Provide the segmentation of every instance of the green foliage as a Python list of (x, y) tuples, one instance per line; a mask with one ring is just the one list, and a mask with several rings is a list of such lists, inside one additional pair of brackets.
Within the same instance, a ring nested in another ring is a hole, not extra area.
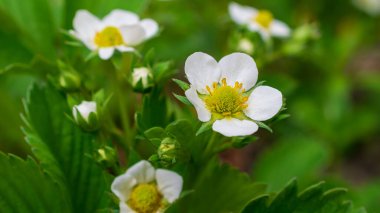
[(246, 204), (253, 198), (263, 193), (266, 187), (265, 184), (255, 183), (245, 174), (238, 171), (230, 166), (225, 164), (221, 165), (214, 160), (212, 160), (202, 168), (202, 175), (199, 177), (194, 186), (194, 192), (190, 194), (176, 203), (172, 207), (168, 212), (206, 212), (210, 213), (231, 212), (240, 212)]
[(26, 135), (27, 141), (32, 148), (33, 153), (41, 162), (42, 168), (56, 181), (66, 188), (70, 197), (73, 209), (82, 212), (93, 212), (97, 209), (105, 207), (108, 203), (108, 197), (105, 192), (107, 191), (107, 185), (102, 171), (93, 160), (86, 156), (86, 154), (91, 154), (95, 147), (94, 143), (96, 139), (93, 135), (84, 132), (66, 116), (71, 114), (71, 109), (69, 109), (62, 94), (47, 86), (39, 86), (35, 85), (30, 91), (27, 99), (25, 105), (26, 114), (24, 119), (26, 126), (24, 130)]
[(269, 188), (273, 190), (279, 190), (287, 181), (293, 177), (299, 177), (301, 183), (305, 184), (302, 180), (313, 180), (313, 178), (317, 173), (323, 169), (323, 167), (329, 159), (329, 153), (325, 146), (319, 141), (314, 141), (307, 138), (299, 137), (290, 137), (276, 144), (265, 152), (262, 153), (254, 165), (253, 175), (258, 181), (269, 182)]
[(304, 212), (313, 213), (348, 213), (361, 212), (365, 213), (366, 211), (362, 209), (356, 210), (353, 209), (351, 202), (346, 201), (341, 197), (346, 193), (346, 189), (337, 188), (326, 190), (323, 182), (311, 186), (299, 193), (296, 180), (291, 180), (277, 195), (262, 195), (252, 200), (244, 209), (241, 213), (249, 213), (253, 212), (258, 213), (306, 213)]
[(159, 90), (154, 90), (151, 92), (152, 93), (145, 96), (144, 97), (142, 109), (141, 111), (136, 113), (136, 120), (138, 127), (140, 131), (144, 131), (150, 128), (157, 126), (163, 127), (167, 125), (169, 121), (171, 116), (167, 109), (167, 101), (166, 97), (161, 94)]
[(65, 188), (61, 184), (56, 182), (47, 174), (39, 166), (32, 158), (29, 158), (25, 161), (18, 157), (11, 155), (8, 156), (0, 152), (0, 174), (1, 178), (0, 185), (0, 208), (2, 213), (34, 212), (38, 213), (45, 212), (60, 212), (64, 213), (72, 211), (71, 201), (67, 199)]

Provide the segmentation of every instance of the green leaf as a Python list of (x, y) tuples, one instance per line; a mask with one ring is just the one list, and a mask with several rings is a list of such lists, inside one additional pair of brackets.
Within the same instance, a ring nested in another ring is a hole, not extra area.
[(2, 213), (25, 212), (63, 212), (61, 213), (72, 212), (70, 201), (67, 196), (67, 191), (61, 185), (57, 183), (45, 173), (42, 170), (32, 158), (29, 158), (25, 161), (16, 156), (10, 155), (8, 156), (0, 152), (0, 174), (1, 178), (0, 185), (0, 208)]
[(177, 99), (184, 104), (187, 105), (191, 106), (192, 104), (188, 99), (187, 97), (175, 94), (174, 92), (173, 94), (175, 97)]
[(3, 18), (2, 23), (6, 23), (5, 30), (7, 32), (17, 33), (22, 43), (26, 45), (34, 54), (43, 54), (46, 58), (53, 59), (56, 55), (56, 38), (60, 27), (62, 27), (64, 14), (63, 15), (64, 0), (51, 1), (45, 0), (30, 0), (26, 1), (16, 0), (2, 0), (0, 3), (0, 15)]
[(152, 128), (151, 128), (145, 131), (144, 134), (148, 139), (161, 139), (161, 140), (165, 138), (167, 136), (165, 130), (161, 127), (154, 127)]
[(270, 149), (262, 153), (254, 164), (253, 175), (257, 181), (268, 182), (270, 190), (277, 191), (293, 177), (298, 177), (302, 185), (306, 185), (311, 183), (304, 183), (305, 180), (313, 180), (317, 173), (323, 169), (329, 159), (329, 150), (323, 145), (322, 141), (316, 141), (306, 137), (295, 137), (293, 136), (281, 141), (279, 141)]
[[(326, 190), (324, 187), (324, 181), (311, 186), (300, 193), (298, 193), (297, 181), (293, 178), (278, 194), (272, 195), (263, 195), (252, 200), (244, 209), (241, 213), (249, 213), (253, 212), (258, 213), (306, 213), (304, 212), (313, 213), (352, 213), (357, 211), (352, 207), (351, 203), (344, 200), (342, 196), (346, 193), (346, 189), (337, 188)], [(359, 210), (363, 212), (363, 209)]]
[(160, 127), (164, 127), (169, 123), (170, 117), (171, 116), (168, 112), (167, 107), (167, 99), (162, 95), (158, 89), (154, 89), (151, 93), (144, 96), (142, 110), (136, 114), (137, 124), (138, 122), (138, 127), (140, 131), (144, 131), (156, 126)]
[(93, 212), (97, 209), (105, 207), (108, 203), (108, 198), (106, 194), (109, 187), (105, 182), (103, 172), (94, 161), (86, 156), (92, 154), (96, 148), (95, 139), (94, 135), (84, 132), (64, 115), (71, 114), (71, 109), (68, 107), (64, 97), (59, 93), (53, 89), (47, 86), (35, 86), (30, 91), (25, 102), (25, 114), (24, 119), (26, 126), (24, 129), (27, 141), (30, 145), (35, 156), (40, 160), (42, 168), (59, 183), (64, 185), (68, 190), (71, 197), (72, 208), (80, 212)]
[[(226, 164), (221, 165), (214, 160), (212, 160), (208, 165), (204, 167), (201, 177), (197, 181), (194, 187), (194, 192), (176, 203), (168, 212), (205, 212), (210, 213), (233, 212), (240, 212), (251, 199), (261, 194), (265, 191), (266, 186), (263, 184), (254, 183), (246, 174), (239, 171)], [(190, 178), (194, 178), (190, 173)]]
[(188, 146), (190, 142), (194, 139), (195, 135), (195, 132), (193, 127), (189, 121), (185, 120), (177, 120), (179, 121), (175, 121), (168, 125), (165, 130), (166, 130), (167, 133), (177, 139), (181, 144), (186, 145)]
[(181, 80), (177, 79), (171, 79), (184, 91), (188, 90), (190, 87), (191, 86), (187, 83)]

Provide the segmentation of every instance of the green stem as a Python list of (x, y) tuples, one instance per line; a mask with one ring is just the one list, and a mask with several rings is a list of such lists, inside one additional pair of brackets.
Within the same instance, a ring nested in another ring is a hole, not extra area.
[(210, 140), (209, 140), (204, 153), (204, 158), (208, 158), (208, 157), (213, 155), (214, 153), (215, 147), (217, 140), (217, 134), (216, 132), (212, 132), (212, 136), (211, 134)]
[(120, 65), (115, 63), (115, 74), (116, 86), (115, 91), (117, 99), (119, 110), (122, 127), (124, 138), (125, 143), (129, 150), (134, 146), (132, 142), (133, 138), (130, 121), (128, 114), (130, 111), (130, 106), (127, 101), (132, 99), (132, 91), (125, 87), (125, 83), (126, 79), (125, 79), (123, 74), (128, 75), (130, 71), (130, 67), (132, 58), (132, 55), (128, 54), (129, 55), (123, 55), (122, 61)]

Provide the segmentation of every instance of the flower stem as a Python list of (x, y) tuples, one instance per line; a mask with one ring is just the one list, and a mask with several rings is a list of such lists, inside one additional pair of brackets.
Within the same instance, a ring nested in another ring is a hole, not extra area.
[(208, 158), (208, 157), (213, 155), (214, 153), (216, 142), (218, 141), (217, 138), (217, 134), (216, 132), (212, 132), (212, 135), (210, 136), (210, 140), (209, 140), (204, 153), (204, 158)]

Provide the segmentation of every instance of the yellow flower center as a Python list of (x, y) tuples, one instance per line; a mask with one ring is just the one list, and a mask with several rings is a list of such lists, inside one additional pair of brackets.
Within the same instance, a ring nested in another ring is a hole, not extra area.
[(109, 26), (109, 27), (104, 28), (102, 31), (96, 33), (94, 41), (97, 46), (102, 47), (107, 47), (116, 46), (124, 44), (122, 36), (118, 28)]
[(161, 206), (163, 196), (162, 195), (158, 190), (156, 184), (152, 183), (143, 183), (145, 184), (140, 184), (135, 187), (132, 191), (130, 195), (130, 197), (127, 203), (132, 209), (139, 213), (152, 213), (157, 211), (162, 205)]
[(272, 13), (266, 10), (260, 10), (257, 14), (253, 19), (253, 21), (257, 23), (261, 26), (267, 29), (268, 29), (273, 21), (273, 17)]
[(207, 108), (213, 113), (218, 114), (224, 117), (234, 117), (239, 116), (242, 111), (249, 106), (246, 104), (248, 97), (244, 94), (245, 90), (242, 87), (242, 83), (236, 82), (235, 83), (234, 87), (227, 85), (225, 77), (222, 81), (222, 85), (215, 82), (214, 81), (212, 90), (208, 85), (206, 88), (209, 93), (209, 95), (204, 98), (205, 103)]

